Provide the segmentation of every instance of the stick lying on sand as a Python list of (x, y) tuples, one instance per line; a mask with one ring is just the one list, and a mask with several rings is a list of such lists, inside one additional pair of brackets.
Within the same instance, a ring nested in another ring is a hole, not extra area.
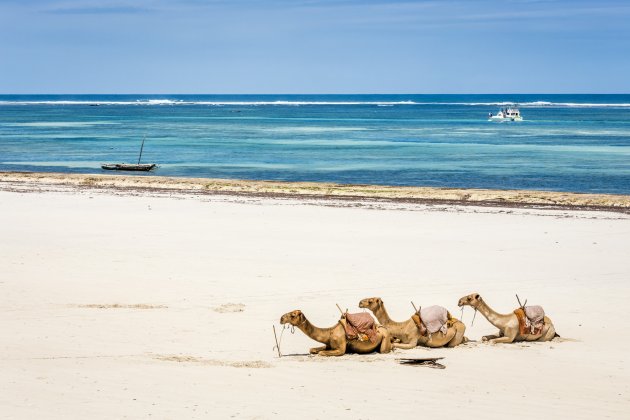
[(445, 359), (443, 357), (439, 357), (435, 358), (406, 358), (396, 359), (399, 363), (405, 365), (424, 366), (437, 369), (444, 369), (447, 367), (442, 364), (437, 362), (437, 360)]

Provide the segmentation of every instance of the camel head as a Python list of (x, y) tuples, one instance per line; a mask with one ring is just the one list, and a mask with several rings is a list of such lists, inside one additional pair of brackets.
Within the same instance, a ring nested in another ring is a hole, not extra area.
[(360, 301), (358, 306), (361, 308), (366, 308), (372, 311), (373, 312), (383, 305), (383, 302), (381, 298), (377, 297), (372, 297), (374, 298), (367, 298), (363, 299)]
[(482, 301), (482, 299), (478, 293), (473, 293), (471, 294), (463, 297), (459, 300), (458, 304), (459, 308), (467, 305), (476, 308)]
[(298, 326), (304, 323), (306, 319), (303, 313), (299, 310), (294, 310), (283, 315), (280, 320), (280, 324), (284, 325), (288, 323), (294, 326)]

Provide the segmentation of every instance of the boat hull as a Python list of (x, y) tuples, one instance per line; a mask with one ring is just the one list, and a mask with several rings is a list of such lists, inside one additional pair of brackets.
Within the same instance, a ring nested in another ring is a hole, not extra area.
[(488, 121), (501, 122), (516, 122), (523, 121), (523, 118), (521, 117), (499, 117), (493, 116), (488, 119)]
[(100, 167), (105, 170), (120, 171), (149, 171), (153, 169), (158, 165), (154, 164), (104, 164)]

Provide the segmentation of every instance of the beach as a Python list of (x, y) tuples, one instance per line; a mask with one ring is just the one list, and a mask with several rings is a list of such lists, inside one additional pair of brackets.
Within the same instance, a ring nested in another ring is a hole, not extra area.
[[(498, 419), (516, 415), (549, 418), (626, 418), (630, 400), (630, 369), (626, 358), (630, 329), (623, 321), (630, 292), (630, 219), (627, 196), (564, 196), (564, 202), (536, 201), (535, 197), (521, 203), (493, 197), (470, 202), (476, 191), (451, 192), (454, 196), (382, 196), (373, 191), (362, 194), (333, 186), (313, 188), (285, 183), (270, 191), (250, 183), (200, 183), (170, 188), (172, 179), (4, 173), (0, 177), (0, 330), (0, 412), (3, 418), (333, 418), (375, 419), (402, 416), (454, 417), (476, 415)], [(422, 306), (442, 305), (461, 319), (458, 298), (477, 291), (496, 310), (505, 314), (517, 308), (516, 293), (530, 304), (543, 306), (561, 337), (549, 343), (482, 344), (481, 337), (496, 330), (484, 317), (467, 307), (462, 314), (470, 343), (451, 349), (398, 350), (389, 354), (350, 355), (334, 358), (308, 355), (308, 348), (319, 345), (299, 331), (281, 330), (280, 315), (298, 308), (318, 327), (334, 326), (340, 316), (335, 304), (357, 313), (359, 299), (381, 296), (392, 318), (403, 321), (413, 313), (410, 301)], [(400, 357), (443, 357), (444, 370), (399, 365)], [(281, 336), (281, 359), (274, 348), (273, 325)]]

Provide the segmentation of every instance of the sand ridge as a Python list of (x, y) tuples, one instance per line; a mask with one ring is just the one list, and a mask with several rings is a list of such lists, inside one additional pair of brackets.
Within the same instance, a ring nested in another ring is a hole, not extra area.
[(68, 186), (91, 189), (111, 189), (125, 191), (153, 191), (201, 194), (222, 194), (260, 197), (338, 199), (359, 201), (363, 199), (384, 200), (388, 202), (473, 205), (482, 206), (514, 206), (518, 207), (592, 209), (630, 213), (630, 195), (591, 194), (522, 190), (496, 190), (366, 185), (349, 185), (329, 183), (234, 180), (198, 178), (183, 178), (152, 176), (104, 175), (11, 172), (0, 172), (0, 190), (35, 190), (42, 191), (59, 186)]

